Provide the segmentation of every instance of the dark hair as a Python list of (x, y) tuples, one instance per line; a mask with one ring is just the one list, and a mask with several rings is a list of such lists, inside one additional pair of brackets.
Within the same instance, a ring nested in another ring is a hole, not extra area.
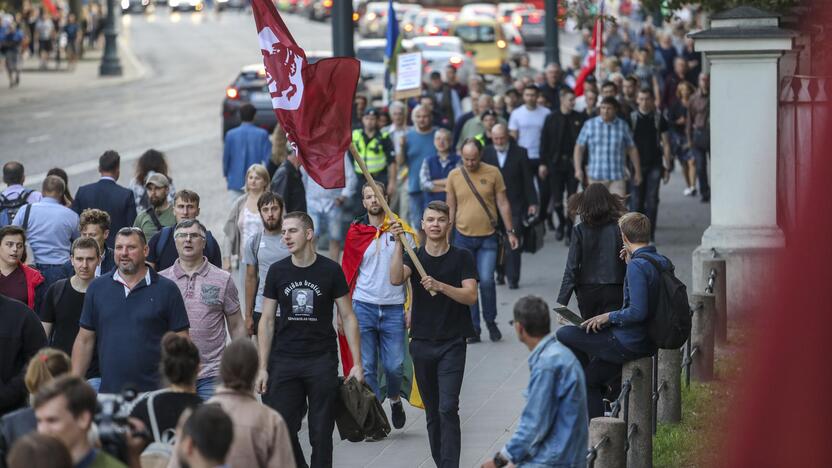
[(575, 95), (575, 92), (571, 87), (565, 86), (563, 87), (562, 87), (559, 93), (560, 96), (563, 97), (567, 95)]
[(73, 463), (68, 448), (58, 439), (52, 436), (33, 431), (17, 439), (12, 446), (7, 458), (8, 468), (73, 468)]
[[(379, 181), (375, 181), (375, 183), (378, 187), (380, 192), (385, 195), (385, 189), (386, 187), (384, 183)], [(363, 200), (363, 194), (365, 189), (370, 187), (371, 186), (369, 182), (365, 182), (362, 187), (361, 192), (361, 197)]]
[(539, 88), (536, 86), (532, 84), (527, 84), (523, 89), (524, 92), (530, 90), (534, 91), (537, 95), (540, 91)]
[(3, 182), (9, 185), (23, 184), (24, 179), (24, 168), (22, 164), (16, 161), (11, 161), (4, 164), (3, 169)]
[(632, 75), (628, 75), (625, 79), (625, 81), (631, 82), (637, 85), (640, 81), (640, 80), (636, 75), (630, 74)]
[(79, 237), (72, 242), (70, 254), (74, 258), (76, 249), (94, 249), (97, 256), (101, 256), (101, 247), (95, 239), (88, 237)]
[(82, 211), (79, 218), (79, 226), (81, 231), (88, 225), (92, 224), (100, 226), (103, 231), (109, 230), (111, 225), (111, 219), (109, 214), (105, 211), (94, 208), (89, 208)]
[(513, 310), (514, 321), (522, 325), (528, 335), (535, 337), (542, 337), (548, 335), (551, 331), (549, 311), (549, 306), (542, 298), (532, 295), (521, 297), (515, 304)]
[(651, 98), (651, 100), (654, 96), (653, 95), (653, 91), (649, 88), (645, 87), (641, 87), (638, 91), (639, 94), (644, 94)]
[(220, 377), (224, 386), (230, 389), (246, 392), (252, 391), (254, 383), (259, 367), (259, 360), (256, 347), (248, 338), (239, 338), (232, 341), (225, 349), (222, 356), (220, 366)]
[(601, 100), (600, 105), (604, 105), (605, 104), (613, 106), (616, 111), (619, 109), (619, 104), (618, 100), (614, 97), (610, 96), (606, 96), (608, 97), (605, 97)]
[(277, 204), (280, 208), (281, 212), (283, 212), (285, 205), (283, 198), (279, 195), (275, 193), (270, 191), (265, 191), (258, 199), (257, 204), (258, 212), (265, 206), (271, 204)]
[(641, 213), (635, 212), (630, 212), (625, 214), (617, 221), (622, 234), (631, 243), (650, 243), (651, 223), (648, 217)]
[(96, 393), (93, 389), (86, 381), (79, 377), (74, 375), (63, 375), (49, 382), (36, 392), (33, 399), (32, 407), (36, 409), (57, 397), (64, 396), (67, 401), (67, 408), (70, 412), (76, 418), (85, 412), (89, 412), (91, 417), (95, 414), (97, 405), (97, 398)]
[(163, 337), (161, 341), (161, 349), (160, 372), (169, 384), (176, 385), (192, 385), (196, 380), (199, 369), (200, 357), (198, 349), (190, 338), (179, 335), (174, 332), (167, 332)]
[(592, 183), (582, 192), (572, 195), (568, 201), (568, 208), (569, 216), (574, 219), (576, 215), (580, 215), (582, 222), (592, 227), (599, 227), (609, 223), (616, 222), (621, 215), (626, 211), (623, 198), (618, 195), (611, 193), (604, 184), (596, 183)]
[(120, 229), (116, 232), (116, 237), (124, 237), (137, 236), (143, 245), (147, 245), (147, 240), (143, 230), (137, 227), (128, 226)]
[(520, 97), (520, 93), (515, 88), (511, 88), (507, 90), (504, 95), (507, 96), (510, 94), (516, 95), (514, 96), (518, 98)]
[(189, 228), (195, 226), (199, 228), (204, 236), (207, 236), (207, 228), (200, 222), (196, 219), (186, 219), (177, 223), (174, 227), (174, 233), (180, 229)]
[(152, 149), (147, 149), (138, 160), (136, 166), (136, 174), (135, 179), (139, 186), (144, 186), (148, 173), (152, 171), (168, 176), (168, 166), (164, 154), (158, 150)]
[(240, 118), (242, 122), (252, 122), (256, 114), (256, 109), (251, 103), (246, 103), (241, 106), (239, 110)]
[(192, 202), (198, 206), (200, 202), (200, 196), (195, 191), (184, 189), (176, 191), (174, 198), (174, 202), (181, 199), (183, 201), (188, 202)]
[(601, 86), (602, 91), (605, 88), (612, 87), (616, 92), (618, 91), (618, 87), (614, 82), (610, 81), (605, 81)]
[(63, 197), (68, 204), (70, 204), (74, 201), (69, 188), (68, 175), (64, 169), (55, 167), (51, 169), (47, 172), (47, 176), (56, 176), (60, 178), (64, 181), (65, 186), (64, 190)]
[(197, 406), (186, 420), (182, 428), (182, 435), (191, 439), (199, 452), (206, 460), (218, 465), (224, 464), (234, 438), (233, 422), (229, 416), (219, 404), (212, 403)]
[(12, 225), (8, 225), (0, 228), (0, 242), (2, 242), (5, 237), (15, 235), (20, 235), (23, 239), (24, 245), (26, 241), (26, 235), (24, 230), (20, 226)]
[(435, 200), (430, 202), (429, 202), (425, 208), (425, 212), (429, 209), (435, 211), (441, 212), (447, 216), (450, 216), (450, 210), (449, 206), (446, 202), (439, 200)]
[(103, 172), (110, 173), (114, 172), (118, 170), (120, 166), (120, 156), (118, 152), (112, 150), (108, 150), (101, 155), (99, 159), (99, 172)]
[(284, 215), (284, 221), (290, 219), (299, 219), (301, 223), (304, 227), (304, 229), (310, 229), (314, 231), (314, 223), (311, 217), (307, 213), (298, 211), (294, 211)]
[(49, 194), (56, 194), (62, 196), (66, 188), (66, 184), (64, 182), (60, 177), (52, 175), (45, 178), (42, 184), (42, 191), (44, 195)]

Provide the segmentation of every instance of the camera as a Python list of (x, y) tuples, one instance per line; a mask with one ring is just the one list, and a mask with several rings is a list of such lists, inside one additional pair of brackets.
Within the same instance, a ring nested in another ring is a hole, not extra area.
[(127, 437), (132, 429), (128, 420), (133, 408), (133, 402), (138, 394), (132, 389), (126, 389), (120, 394), (99, 394), (97, 398), (97, 411), (94, 417), (98, 430), (99, 439), (103, 450), (122, 461), (127, 460)]

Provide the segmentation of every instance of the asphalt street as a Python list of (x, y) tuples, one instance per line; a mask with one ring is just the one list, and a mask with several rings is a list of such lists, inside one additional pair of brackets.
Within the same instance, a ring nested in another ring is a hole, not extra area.
[[(149, 147), (166, 151), (176, 187), (196, 190), (202, 197), (201, 219), (218, 234), (227, 215), (227, 197), (221, 171), (220, 105), (226, 87), (242, 66), (259, 61), (259, 51), (253, 19), (248, 15), (225, 11), (221, 17), (206, 13), (169, 14), (165, 9), (148, 15), (124, 17), (123, 24), (130, 49), (146, 71), (142, 79), (121, 85), (79, 90), (0, 107), (0, 161), (15, 159), (24, 163), (28, 175), (35, 176), (57, 166), (69, 170), (71, 190), (96, 179), (97, 158), (104, 150), (115, 149), (123, 155), (121, 183), (126, 184), (132, 175), (135, 159)], [(534, 255), (525, 255), (520, 290), (512, 291), (498, 286), (499, 322), (505, 336), (502, 342), (469, 345), (460, 409), (463, 434), (462, 466), (476, 466), (496, 452), (510, 435), (524, 404), (522, 393), (528, 380), (527, 351), (507, 325), (515, 299), (527, 294), (538, 294), (553, 305), (568, 251), (549, 234), (545, 248)], [(695, 198), (683, 197), (681, 175), (677, 172), (662, 192), (657, 247), (675, 262), (680, 279), (690, 284), (691, 255), (709, 221), (709, 209)], [(335, 431), (335, 465), (339, 467), (405, 467), (432, 466), (422, 411), (407, 406), (408, 425), (381, 442), (357, 444), (339, 440)], [(309, 50), (331, 50), (330, 26), (287, 15), (284, 19), (302, 48)], [(301, 437), (308, 457), (309, 447), (305, 432)]]

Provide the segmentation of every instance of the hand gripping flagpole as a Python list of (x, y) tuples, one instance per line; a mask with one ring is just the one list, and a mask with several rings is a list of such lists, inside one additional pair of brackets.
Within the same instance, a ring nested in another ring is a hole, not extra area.
[[(385, 197), (372, 177), (363, 159), (359, 154), (354, 144), (352, 142), (349, 149), (352, 156), (357, 161), (368, 184), (373, 191), (377, 199), (380, 203), (386, 215), (391, 221), (395, 221), (395, 216), (388, 204)], [(398, 236), (407, 253), (411, 259), (415, 267), (422, 278), (428, 276), (417, 256), (407, 240), (404, 233), (400, 233)], [(427, 290), (433, 297), (437, 294), (435, 291)]]

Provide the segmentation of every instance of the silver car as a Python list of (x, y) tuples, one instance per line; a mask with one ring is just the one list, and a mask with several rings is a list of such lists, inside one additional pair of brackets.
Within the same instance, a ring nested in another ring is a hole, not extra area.
[(414, 52), (421, 52), (424, 66), (424, 72), (427, 77), (432, 71), (443, 72), (446, 66), (450, 65), (457, 69), (457, 75), (459, 80), (464, 83), (477, 72), (472, 58), (466, 54), (461, 38), (453, 36), (421, 36), (408, 40), (407, 49)]

